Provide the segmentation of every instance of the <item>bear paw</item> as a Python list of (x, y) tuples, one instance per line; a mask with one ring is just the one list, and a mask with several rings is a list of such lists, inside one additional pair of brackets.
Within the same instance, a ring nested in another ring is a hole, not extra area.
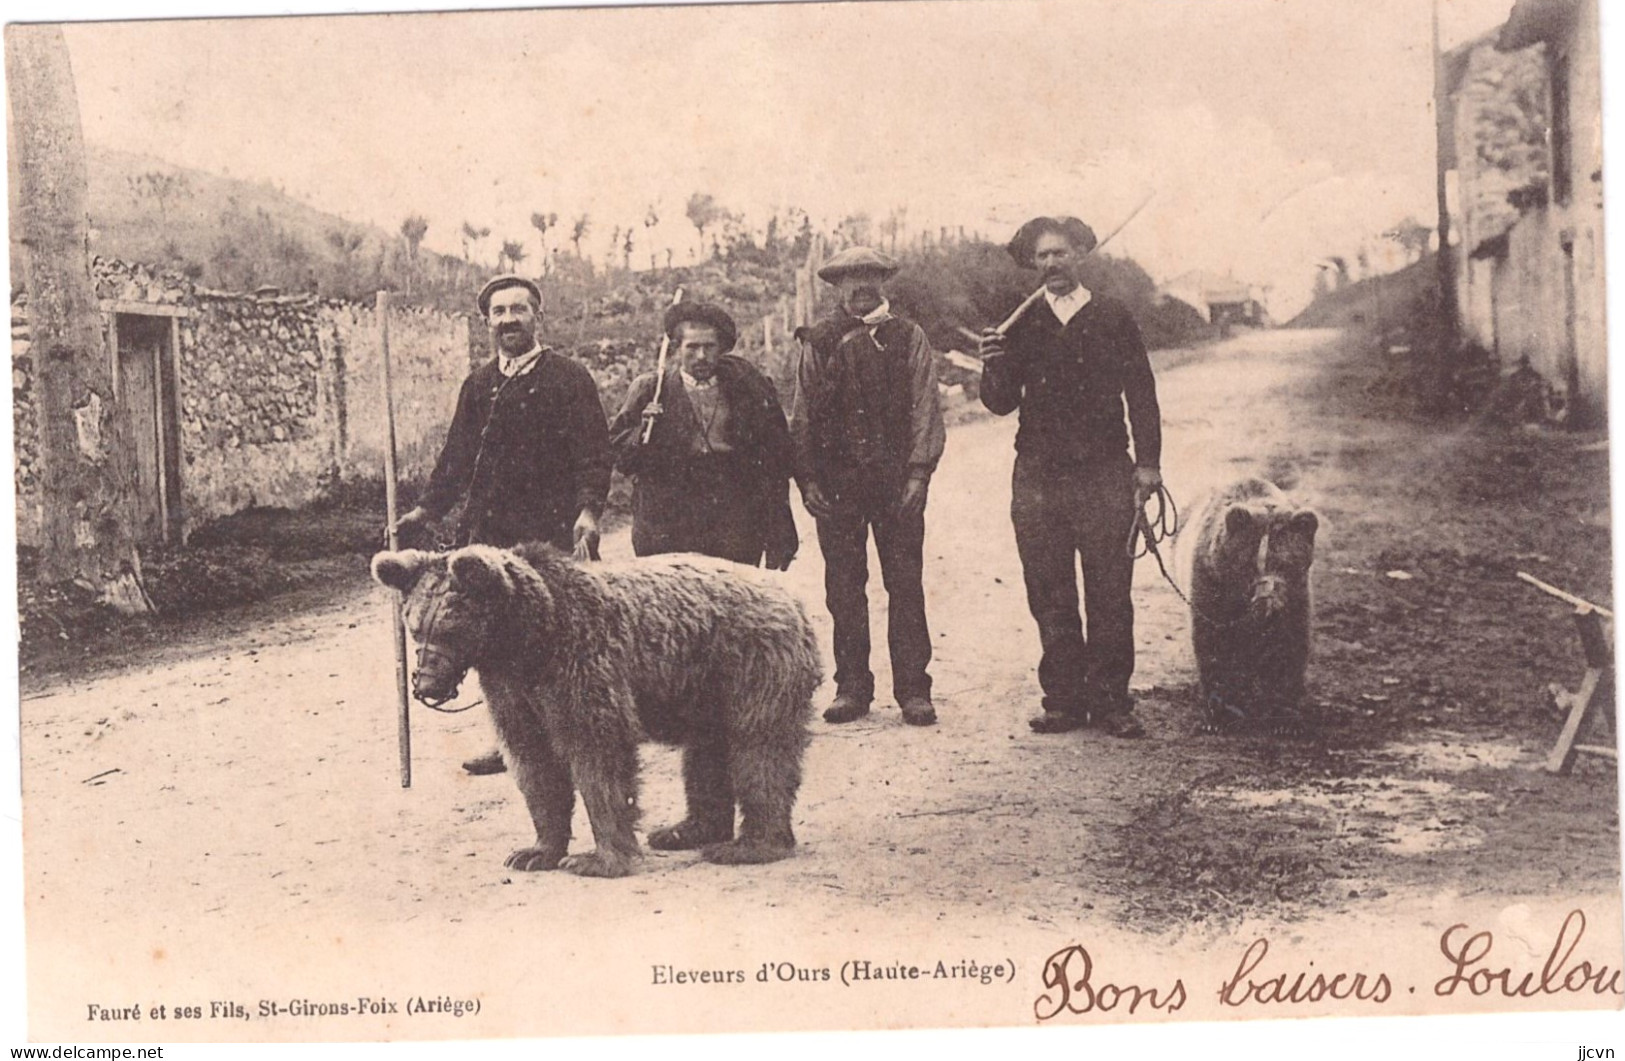
[(647, 837), (647, 844), (652, 849), (669, 851), (692, 850), (701, 848), (707, 845), (732, 840), (733, 830), (731, 822), (726, 825), (697, 822), (690, 818), (675, 825), (651, 831)]
[(780, 844), (772, 844), (762, 841), (738, 840), (706, 846), (702, 851), (702, 857), (706, 860), (717, 864), (736, 865), (768, 863), (786, 858), (792, 853), (792, 847)]
[(559, 862), (559, 868), (576, 875), (587, 877), (615, 878), (628, 876), (631, 872), (631, 864), (625, 857), (607, 855), (597, 849), (587, 853), (567, 856)]
[(506, 868), (523, 872), (548, 871), (559, 867), (563, 852), (553, 848), (533, 847), (516, 849), (506, 859), (504, 864)]

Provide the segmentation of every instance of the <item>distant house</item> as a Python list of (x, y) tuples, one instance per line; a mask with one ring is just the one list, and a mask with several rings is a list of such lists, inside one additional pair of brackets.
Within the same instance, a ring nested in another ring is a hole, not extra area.
[(1162, 284), (1158, 291), (1160, 297), (1179, 301), (1194, 308), (1210, 323), (1220, 325), (1235, 323), (1258, 325), (1266, 322), (1265, 311), (1254, 287), (1229, 275), (1217, 275), (1194, 269)]
[(1446, 172), (1453, 226), (1459, 327), (1464, 338), (1495, 354), (1505, 370), (1526, 363), (1549, 383), (1567, 422), (1574, 426), (1600, 426), (1606, 420), (1606, 344), (1603, 324), (1600, 52), (1597, 5), (1591, 0), (1517, 0), (1507, 23), (1490, 34), (1461, 46), (1444, 56), (1448, 132), (1440, 163)]

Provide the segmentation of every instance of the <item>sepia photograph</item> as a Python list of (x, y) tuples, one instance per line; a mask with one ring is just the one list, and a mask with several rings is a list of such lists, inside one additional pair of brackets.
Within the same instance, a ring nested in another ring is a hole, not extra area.
[[(1110, 1044), (1110, 1052), (1235, 1046), (1198, 1022), (1299, 1022), (1298, 1046), (1392, 1017), (1463, 1018), (1474, 1056), (1613, 1057), (1625, 989), (1614, 640), (1603, 140), (1606, 4), (1584, 0), (875, 0), (351, 13), (24, 10), (5, 26), (14, 508), (15, 780), (16, 1043), (423, 1043), (660, 1035), (768, 1034), (822, 1054), (816, 1033), (1025, 1028), (982, 1049)], [(1520, 1054), (1488, 1015), (1557, 1013), (1574, 1022)]]

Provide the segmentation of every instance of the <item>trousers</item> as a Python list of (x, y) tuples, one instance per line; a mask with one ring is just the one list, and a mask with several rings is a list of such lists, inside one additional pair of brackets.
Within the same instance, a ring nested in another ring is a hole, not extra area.
[(826, 602), (832, 618), (836, 690), (868, 698), (874, 694), (874, 678), (869, 665), (871, 647), (867, 591), (869, 534), (872, 529), (888, 603), (888, 642), (893, 674), (893, 691), (899, 702), (911, 696), (930, 697), (931, 679), (927, 672), (932, 653), (923, 592), (924, 511), (910, 518), (897, 516), (895, 480), (860, 473), (822, 480), (832, 488), (833, 515), (817, 520), (818, 539), (825, 564)]
[[(1126, 455), (1087, 466), (1055, 463), (1018, 453), (1013, 474), (1011, 514), (1031, 613), (1038, 626), (1042, 652), (1038, 673), (1045, 711), (1111, 713), (1129, 709), (1128, 688), (1134, 665), (1132, 582), (1133, 562), (1126, 548), (1134, 517), (1133, 467)], [(1077, 568), (1081, 560), (1086, 627), (1080, 618)]]

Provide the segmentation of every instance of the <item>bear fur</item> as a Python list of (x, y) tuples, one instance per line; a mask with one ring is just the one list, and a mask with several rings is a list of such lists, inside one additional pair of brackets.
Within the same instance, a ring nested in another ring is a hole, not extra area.
[[(560, 868), (585, 876), (624, 876), (637, 856), (637, 745), (644, 738), (683, 746), (686, 820), (648, 834), (651, 848), (703, 850), (704, 858), (721, 863), (767, 862), (788, 856), (795, 843), (791, 822), (815, 690), (822, 678), (816, 638), (801, 603), (764, 571), (695, 555), (660, 556), (622, 563), (578, 564), (548, 545), (526, 545), (510, 551), (476, 544), (448, 554), (412, 551), (379, 553), (372, 562), (375, 579), (406, 594), (407, 624), (419, 646), (413, 693), (430, 705), (450, 700), (465, 673), (476, 669), (502, 750), (535, 824), (536, 842), (507, 856), (507, 867), (524, 871)], [(575, 792), (581, 792), (597, 849), (587, 854), (567, 855)], [(742, 812), (738, 840), (734, 839), (736, 806)]]
[(1303, 700), (1311, 640), (1310, 573), (1319, 521), (1315, 513), (1300, 507), (1270, 481), (1248, 477), (1213, 495), (1180, 536), (1188, 570), (1192, 640), (1210, 732), (1258, 723), (1278, 732), (1298, 732), (1304, 727)]

